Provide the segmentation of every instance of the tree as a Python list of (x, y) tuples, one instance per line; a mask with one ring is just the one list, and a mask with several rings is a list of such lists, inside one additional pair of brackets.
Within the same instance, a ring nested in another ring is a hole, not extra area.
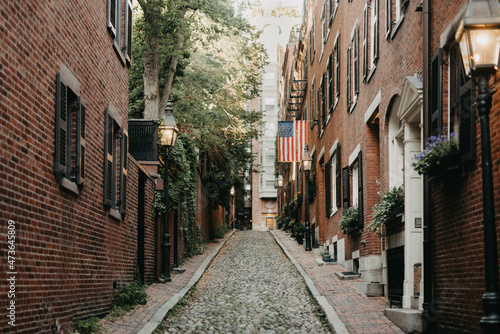
[(233, 6), (227, 0), (138, 0), (142, 14), (139, 18), (135, 34), (140, 36), (134, 37), (139, 44), (142, 63), (143, 77), (144, 118), (157, 120), (162, 113), (169, 99), (173, 83), (179, 66), (183, 66), (182, 61), (188, 57), (187, 51), (190, 47), (191, 32), (196, 23), (198, 12), (209, 18), (210, 25), (204, 27), (205, 33), (212, 35), (212, 40), (223, 34), (229, 35), (236, 32), (244, 34), (252, 30), (247, 22), (239, 15), (235, 15)]

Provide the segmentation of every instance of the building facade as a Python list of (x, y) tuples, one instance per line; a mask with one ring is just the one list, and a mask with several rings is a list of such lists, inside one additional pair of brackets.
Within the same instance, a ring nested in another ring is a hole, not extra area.
[[(469, 1), (438, 2), (424, 1), (328, 1), (305, 1), (305, 10), (300, 37), (289, 57), (293, 57), (293, 71), (285, 71), (287, 63), (283, 64), (283, 81), (291, 83), (282, 90), (283, 99), (280, 120), (307, 120), (310, 124), (308, 143), (313, 161), (308, 194), (304, 193), (304, 171), (299, 163), (281, 164), (279, 168), (285, 183), (278, 196), (287, 209), (297, 207), (298, 212), (281, 213), (294, 216), (302, 223), (306, 222), (304, 201), (296, 201), (300, 192), (310, 199), (309, 218), (313, 243), (329, 250), (333, 258), (347, 269), (359, 274), (366, 283), (366, 293), (378, 292), (388, 298), (388, 305), (396, 308), (386, 314), (408, 332), (415, 330), (442, 333), (478, 333), (481, 329), (479, 322), (483, 314), (481, 298), (485, 291), (483, 208), (480, 125), (476, 120), (477, 93), (474, 80), (466, 75), (457, 39), (457, 31)], [(428, 139), (456, 142), (458, 160), (457, 164), (443, 163), (438, 175), (417, 172), (413, 165), (428, 143)], [(377, 230), (372, 230), (374, 208), (389, 190), (400, 188), (404, 191), (403, 211), (397, 212)], [(490, 119), (493, 180), (493, 194), (497, 195), (500, 188), (498, 171), (499, 149), (497, 106), (498, 94), (494, 94)], [(348, 226), (339, 227), (342, 217), (347, 216), (355, 206), (358, 218)], [(499, 197), (494, 195), (495, 218), (498, 222)], [(421, 317), (419, 323), (412, 327), (408, 315)], [(497, 87), (496, 76), (492, 76), (490, 87)], [(403, 313), (400, 322), (392, 314)]]
[(132, 6), (130, 1), (92, 1), (82, 3), (77, 1), (33, 2), (3, 1), (0, 7), (1, 50), (0, 55), (0, 140), (2, 155), (0, 159), (0, 228), (1, 280), (10, 279), (10, 294), (2, 293), (0, 331), (4, 333), (66, 333), (73, 329), (74, 321), (108, 313), (116, 294), (122, 286), (132, 282), (136, 267), (143, 282), (155, 281), (156, 225), (150, 215), (155, 187), (154, 181), (128, 152), (128, 77), (130, 61)]

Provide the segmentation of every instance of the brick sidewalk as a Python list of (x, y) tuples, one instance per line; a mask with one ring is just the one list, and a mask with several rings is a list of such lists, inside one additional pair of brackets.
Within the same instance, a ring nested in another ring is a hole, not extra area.
[[(213, 253), (223, 240), (216, 240), (216, 242), (210, 242), (205, 245), (204, 253), (188, 259), (181, 267), (187, 270), (181, 274), (171, 273), (172, 281), (166, 284), (160, 283), (154, 283), (148, 286), (146, 291), (148, 296), (148, 301), (146, 305), (140, 305), (124, 316), (118, 318), (114, 321), (105, 318), (100, 321), (103, 329), (102, 333), (117, 334), (133, 334), (137, 333), (145, 326), (155, 313), (165, 302), (169, 300), (183, 288), (191, 279), (207, 257)], [(224, 241), (229, 238), (231, 234), (230, 231), (225, 237)]]
[(354, 284), (363, 281), (359, 279), (355, 280), (341, 280), (334, 272), (347, 271), (339, 265), (318, 266), (315, 262), (315, 258), (321, 258), (310, 252), (305, 252), (303, 245), (298, 244), (288, 233), (280, 230), (273, 230), (274, 235), (302, 267), (312, 280), (320, 294), (325, 297), (328, 302), (334, 309), (340, 319), (350, 333), (368, 333), (372, 334), (381, 333), (404, 333), (384, 315), (384, 309), (389, 307), (387, 300), (383, 297), (368, 297), (357, 289)]

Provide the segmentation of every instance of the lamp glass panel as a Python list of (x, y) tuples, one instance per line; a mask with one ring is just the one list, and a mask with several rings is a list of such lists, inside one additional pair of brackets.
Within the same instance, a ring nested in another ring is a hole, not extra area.
[(474, 69), (479, 67), (480, 68), (485, 67), (498, 69), (498, 62), (500, 51), (500, 29), (486, 29), (471, 29), (467, 31), (469, 35), (471, 55)]
[(310, 171), (311, 169), (311, 165), (312, 161), (310, 160), (303, 160), (303, 167), (305, 171)]

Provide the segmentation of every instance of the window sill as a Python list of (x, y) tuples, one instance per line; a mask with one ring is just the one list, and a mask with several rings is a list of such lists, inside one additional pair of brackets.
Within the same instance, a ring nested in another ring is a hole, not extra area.
[(374, 62), (370, 68), (370, 71), (368, 75), (367, 74), (366, 83), (370, 83), (369, 82), (371, 79), (376, 69), (376, 64), (375, 66)]
[(117, 55), (123, 66), (126, 66), (126, 60), (123, 54), (122, 53), (121, 48), (118, 44), (116, 40), (117, 39), (113, 39), (113, 47)]
[(118, 210), (111, 208), (109, 210), (109, 216), (114, 219), (118, 221), (120, 221), (122, 220), (122, 216), (119, 212)]
[(338, 207), (336, 207), (332, 209), (330, 214), (330, 218), (334, 216), (339, 210), (338, 211)]
[(353, 112), (357, 104), (357, 94), (354, 99), (354, 100), (349, 108), (348, 112), (350, 113), (354, 113)]
[(404, 15), (402, 14), (398, 21), (395, 24), (394, 28), (390, 34), (389, 39), (393, 40), (398, 30), (404, 19)]
[(62, 178), (60, 181), (60, 187), (64, 190), (74, 195), (78, 196), (80, 195), (80, 191), (76, 183), (66, 178)]

